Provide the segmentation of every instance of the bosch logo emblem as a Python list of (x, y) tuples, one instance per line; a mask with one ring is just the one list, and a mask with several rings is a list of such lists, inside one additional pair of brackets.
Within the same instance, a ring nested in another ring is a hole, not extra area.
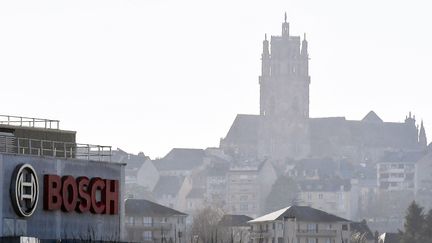
[(12, 204), (17, 214), (22, 217), (30, 217), (34, 212), (37, 206), (38, 201), (39, 197), (39, 187), (37, 175), (34, 169), (31, 165), (27, 164), (22, 164), (17, 166), (14, 172), (12, 177), (11, 188), (11, 196)]

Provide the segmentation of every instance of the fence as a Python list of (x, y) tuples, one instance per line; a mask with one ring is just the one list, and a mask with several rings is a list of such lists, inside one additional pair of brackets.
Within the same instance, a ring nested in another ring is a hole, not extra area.
[(111, 146), (106, 146), (65, 142), (56, 141), (21, 138), (17, 138), (12, 135), (4, 134), (0, 134), (0, 153), (19, 154), (26, 155), (45, 156), (67, 158), (73, 158), (87, 160), (111, 162), (111, 158), (112, 150)]

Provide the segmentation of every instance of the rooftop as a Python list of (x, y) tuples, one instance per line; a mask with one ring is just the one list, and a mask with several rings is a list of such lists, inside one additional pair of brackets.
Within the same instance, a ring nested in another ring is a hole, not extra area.
[(344, 221), (349, 222), (349, 220), (345, 219), (311, 207), (305, 206), (290, 206), (285, 208), (284, 208), (257, 218), (248, 222), (248, 223), (267, 222), (267, 221), (282, 220), (285, 218), (294, 218), (299, 221), (314, 222), (339, 222)]
[(76, 131), (61, 130), (59, 126), (59, 120), (3, 115), (0, 115), (0, 153), (39, 156), (43, 156), (63, 158), (70, 158), (86, 160), (111, 162), (111, 146), (107, 146), (87, 144), (82, 144), (76, 143)]
[(218, 221), (218, 226), (233, 227), (239, 227), (248, 226), (247, 222), (251, 220), (252, 220), (252, 218), (248, 216), (244, 215), (234, 215), (226, 214), (228, 215), (223, 215), (223, 216), (219, 222)]
[(143, 199), (127, 199), (125, 203), (125, 214), (128, 215), (133, 216), (137, 215), (142, 216), (154, 216), (158, 217), (177, 216), (187, 216), (187, 214), (178, 211), (168, 207)]

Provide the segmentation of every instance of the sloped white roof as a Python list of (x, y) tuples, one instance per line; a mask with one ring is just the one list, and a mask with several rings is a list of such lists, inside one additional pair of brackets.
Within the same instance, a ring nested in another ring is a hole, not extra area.
[(248, 221), (248, 223), (252, 223), (261, 222), (271, 221), (275, 220), (288, 210), (291, 207), (288, 207), (281, 209), (268, 214), (262, 216), (257, 218), (250, 221)]

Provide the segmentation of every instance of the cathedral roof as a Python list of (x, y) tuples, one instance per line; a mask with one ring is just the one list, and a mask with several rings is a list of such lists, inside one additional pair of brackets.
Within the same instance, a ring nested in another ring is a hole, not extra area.
[(235, 141), (238, 143), (256, 143), (258, 140), (258, 135), (259, 121), (260, 115), (252, 115), (238, 114), (235, 119), (225, 139), (229, 141)]
[(374, 111), (370, 111), (362, 120), (364, 122), (378, 123), (382, 123), (383, 121)]

